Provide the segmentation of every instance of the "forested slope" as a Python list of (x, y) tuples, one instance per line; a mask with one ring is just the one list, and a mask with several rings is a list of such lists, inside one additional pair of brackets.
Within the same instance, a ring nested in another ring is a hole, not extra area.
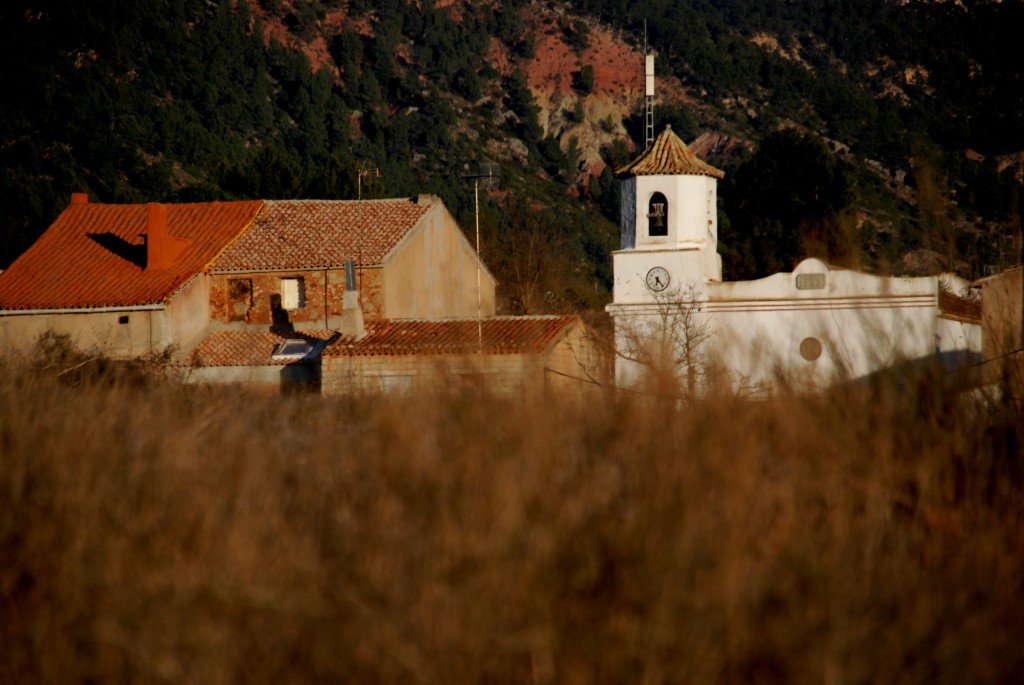
[(835, 2), (824, 10), (812, 2), (579, 0), (575, 3), (458, 0), (430, 7), (401, 0), (201, 2), (197, 0), (114, 0), (103, 3), (21, 0), (0, 7), (0, 39), (8, 56), (0, 65), (0, 81), (7, 96), (0, 118), (0, 266), (6, 265), (32, 242), (77, 190), (107, 202), (178, 201), (240, 198), (355, 197), (360, 168), (364, 196), (437, 193), (469, 230), (474, 219), (471, 175), (483, 161), (501, 163), (503, 187), (480, 194), (485, 258), (499, 276), (509, 312), (599, 307), (610, 289), (609, 250), (617, 247), (617, 186), (611, 172), (642, 144), (642, 39), (658, 52), (658, 129), (667, 122), (728, 174), (721, 188), (721, 237), (728, 279), (762, 275), (811, 253), (842, 263), (898, 273), (952, 268), (972, 277), (1019, 260), (1019, 211), (1024, 124), (1020, 79), (1012, 33), (1024, 13), (1019, 3)]

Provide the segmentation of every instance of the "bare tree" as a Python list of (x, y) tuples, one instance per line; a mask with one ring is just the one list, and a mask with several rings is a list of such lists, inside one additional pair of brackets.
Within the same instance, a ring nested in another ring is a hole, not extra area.
[(618, 357), (641, 367), (648, 383), (662, 390), (669, 388), (684, 390), (687, 397), (697, 396), (699, 385), (707, 379), (710, 366), (707, 350), (701, 350), (712, 335), (708, 320), (704, 316), (700, 289), (691, 283), (682, 286), (677, 285), (652, 294), (655, 302), (635, 313), (619, 315), (615, 329), (615, 353)]

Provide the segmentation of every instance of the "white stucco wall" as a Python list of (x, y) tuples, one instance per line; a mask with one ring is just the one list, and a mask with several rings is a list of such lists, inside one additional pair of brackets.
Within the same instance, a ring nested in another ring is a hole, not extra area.
[[(699, 282), (721, 279), (720, 259), (717, 254), (717, 179), (695, 175), (650, 175), (630, 178), (623, 182), (621, 191), (622, 209), (620, 224), (622, 250), (614, 253), (616, 280), (616, 302), (635, 301), (644, 294), (630, 285), (635, 274), (642, 269), (643, 275), (660, 258), (676, 282)], [(649, 236), (649, 220), (647, 216), (652, 196), (660, 192), (666, 199), (666, 236)], [(668, 257), (664, 251), (684, 251), (691, 254)], [(618, 279), (621, 272), (626, 290), (620, 293)], [(632, 254), (646, 254), (635, 260)]]
[[(632, 210), (633, 224), (636, 228), (636, 247), (697, 244), (702, 245), (717, 240), (716, 179), (697, 175), (644, 175), (631, 179), (635, 184), (635, 202), (625, 206)], [(659, 192), (665, 196), (667, 203), (667, 236), (649, 236), (648, 231), (648, 207), (652, 196)]]
[[(705, 283), (701, 292), (700, 313), (695, 321), (707, 326), (708, 337), (701, 347), (705, 363), (725, 371), (734, 390), (751, 393), (769, 391), (781, 382), (805, 389), (824, 387), (840, 379), (861, 377), (900, 362), (923, 358), (942, 350), (980, 347), (980, 335), (976, 325), (941, 323), (938, 317), (938, 278), (887, 278), (846, 270), (832, 270), (815, 258), (802, 262), (792, 273), (782, 273), (754, 281)], [(645, 327), (657, 328), (659, 305), (626, 303), (609, 306), (621, 341), (624, 327), (637, 327), (637, 317), (646, 317)], [(616, 369), (617, 382), (628, 385), (638, 381), (645, 369), (620, 359)]]

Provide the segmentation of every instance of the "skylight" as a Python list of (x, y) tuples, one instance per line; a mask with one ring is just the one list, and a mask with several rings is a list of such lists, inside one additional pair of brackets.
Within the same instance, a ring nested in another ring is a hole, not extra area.
[(284, 339), (275, 349), (272, 354), (272, 359), (277, 360), (299, 360), (310, 359), (316, 356), (322, 346), (319, 342), (313, 343), (304, 339)]

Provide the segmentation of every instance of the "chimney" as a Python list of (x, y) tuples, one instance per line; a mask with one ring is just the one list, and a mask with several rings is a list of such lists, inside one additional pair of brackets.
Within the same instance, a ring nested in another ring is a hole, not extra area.
[(89, 204), (89, 197), (87, 193), (72, 193), (70, 205)]
[(347, 337), (362, 338), (366, 334), (356, 278), (355, 265), (352, 260), (347, 260), (344, 264), (346, 279), (346, 288), (343, 298), (343, 306), (341, 324), (341, 333)]
[(150, 203), (146, 204), (147, 212), (147, 222), (146, 231), (143, 235), (146, 247), (146, 269), (165, 269), (171, 267), (185, 246), (186, 241), (172, 237), (168, 232), (167, 209), (165, 205), (157, 203)]

